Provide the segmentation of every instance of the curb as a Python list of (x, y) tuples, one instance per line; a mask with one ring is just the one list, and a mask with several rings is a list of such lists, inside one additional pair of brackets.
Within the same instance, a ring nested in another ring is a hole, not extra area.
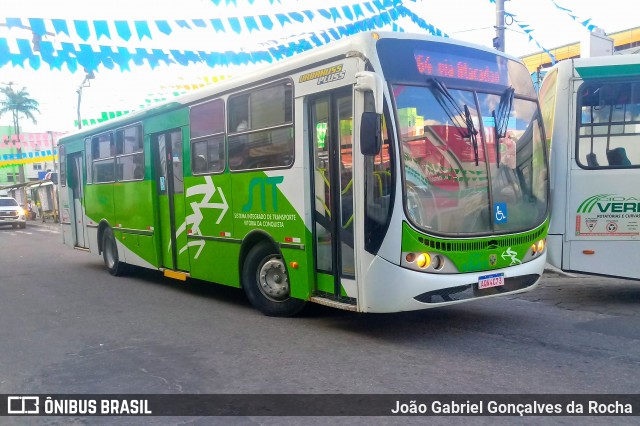
[(59, 230), (61, 226), (59, 223), (49, 222), (44, 222), (36, 220), (34, 221), (27, 221), (27, 229), (32, 226), (35, 227), (39, 227), (51, 229)]

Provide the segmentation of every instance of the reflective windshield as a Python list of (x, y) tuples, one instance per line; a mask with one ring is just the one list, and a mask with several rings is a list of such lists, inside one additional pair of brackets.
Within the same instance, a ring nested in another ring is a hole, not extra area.
[(547, 207), (547, 172), (543, 140), (536, 102), (518, 97), (510, 87), (495, 93), (484, 93), (480, 90), (449, 88), (434, 78), (425, 80), (424, 85), (393, 85), (404, 163), (405, 205), (407, 215), (416, 226), (428, 231), (443, 234), (474, 234), (521, 231), (536, 226), (545, 219)]
[(0, 198), (0, 207), (5, 207), (18, 206), (18, 204), (16, 200), (12, 198)]

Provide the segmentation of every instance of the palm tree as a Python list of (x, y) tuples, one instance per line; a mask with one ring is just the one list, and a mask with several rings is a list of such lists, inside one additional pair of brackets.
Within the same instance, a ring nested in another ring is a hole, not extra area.
[[(25, 87), (15, 92), (12, 86), (8, 85), (0, 89), (0, 93), (4, 94), (4, 99), (0, 99), (0, 117), (4, 114), (11, 113), (14, 130), (19, 142), (20, 140), (20, 130), (19, 121), (21, 115), (30, 120), (35, 124), (38, 124), (33, 112), (40, 113), (39, 108), (39, 103), (35, 100), (31, 98)], [(24, 167), (22, 162), (19, 162), (19, 184), (25, 184)], [(26, 191), (23, 185), (22, 192), (23, 201), (26, 211), (27, 203)], [(21, 161), (21, 143), (19, 143), (17, 150), (19, 161)]]

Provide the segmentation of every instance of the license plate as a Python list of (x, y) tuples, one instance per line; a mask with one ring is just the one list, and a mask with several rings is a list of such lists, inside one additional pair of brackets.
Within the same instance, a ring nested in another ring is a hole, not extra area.
[(493, 287), (504, 286), (504, 273), (497, 273), (495, 274), (483, 276), (480, 276), (478, 280), (478, 289), (485, 289)]

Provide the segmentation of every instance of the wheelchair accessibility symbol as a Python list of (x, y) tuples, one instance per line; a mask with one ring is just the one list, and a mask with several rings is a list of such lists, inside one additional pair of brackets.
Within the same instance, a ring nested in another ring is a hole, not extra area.
[(495, 222), (496, 224), (500, 224), (507, 223), (508, 219), (507, 208), (507, 204), (505, 203), (495, 203), (494, 206), (494, 216)]

